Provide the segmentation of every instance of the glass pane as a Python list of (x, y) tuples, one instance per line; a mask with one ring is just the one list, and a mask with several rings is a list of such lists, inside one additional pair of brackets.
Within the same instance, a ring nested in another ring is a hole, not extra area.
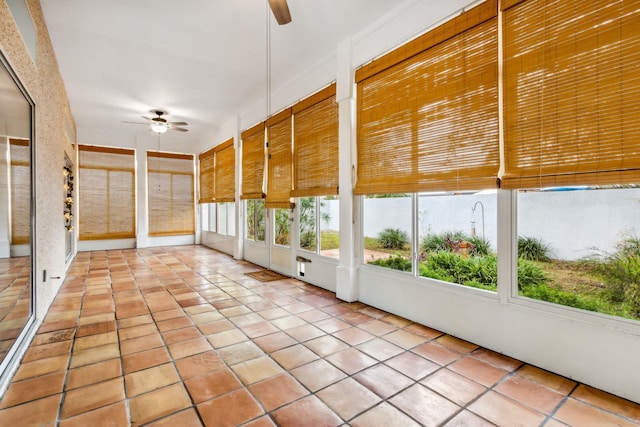
[(201, 230), (204, 231), (209, 231), (209, 208), (210, 204), (204, 204), (204, 203), (199, 205), (200, 209), (201, 223)]
[(638, 213), (638, 201), (640, 197), (640, 186), (630, 185), (604, 188), (570, 187), (523, 191), (518, 191), (518, 295), (571, 307), (640, 320), (640, 217)]
[(256, 199), (252, 200), (247, 200), (246, 205), (246, 218), (247, 224), (246, 237), (248, 240), (261, 241), (265, 242), (266, 220), (266, 213), (263, 199)]
[(228, 223), (226, 204), (224, 203), (218, 203), (216, 205), (218, 213), (217, 222), (217, 232), (220, 234), (227, 235), (227, 221)]
[(276, 209), (275, 212), (274, 235), (274, 244), (282, 246), (290, 247), (290, 223), (291, 225), (290, 217), (291, 213), (289, 209)]
[(497, 290), (497, 193), (495, 189), (477, 192), (453, 193), (422, 193), (418, 195), (418, 216), (419, 249), (418, 275), (444, 281), (493, 291)]
[(320, 233), (320, 253), (325, 256), (339, 259), (339, 201), (337, 197), (333, 196), (319, 197)]
[(231, 236), (235, 236), (236, 234), (235, 219), (235, 202), (231, 202), (227, 203), (224, 203), (225, 206), (227, 210), (227, 235)]
[(386, 195), (368, 196), (363, 199), (363, 220), (364, 232), (363, 236), (364, 258), (365, 263), (372, 264), (387, 268), (410, 272), (412, 271), (411, 253), (412, 237), (412, 196), (408, 194), (384, 194)]
[(217, 224), (217, 205), (213, 203), (207, 204), (208, 208), (209, 206), (208, 213), (208, 223), (209, 227), (208, 230), (212, 232), (214, 232), (218, 229), (216, 228)]
[(305, 198), (300, 198), (299, 201), (300, 205), (299, 210), (299, 243), (300, 249), (315, 252), (317, 247), (316, 220), (316, 197), (307, 197)]

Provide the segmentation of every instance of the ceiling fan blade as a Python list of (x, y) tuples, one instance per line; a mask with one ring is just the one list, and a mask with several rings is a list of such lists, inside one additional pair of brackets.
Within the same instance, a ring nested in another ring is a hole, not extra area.
[(287, 4), (287, 0), (268, 0), (271, 9), (274, 16), (276, 20), (279, 25), (284, 25), (290, 23), (292, 19), (291, 18), (290, 12)]
[(188, 132), (188, 129), (177, 127), (169, 127), (169, 130), (173, 130), (181, 132)]
[(136, 122), (126, 121), (122, 121), (122, 123), (132, 124), (147, 125), (148, 125), (148, 123)]
[(184, 126), (189, 124), (186, 122), (168, 122), (167, 124), (170, 126)]
[(140, 116), (143, 118), (147, 120), (152, 120), (154, 119), (144, 116)]

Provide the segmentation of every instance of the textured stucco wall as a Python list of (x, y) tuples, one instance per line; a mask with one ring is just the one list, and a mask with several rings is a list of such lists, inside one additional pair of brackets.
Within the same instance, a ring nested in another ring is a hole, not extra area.
[[(36, 316), (42, 318), (56, 294), (65, 274), (65, 231), (63, 219), (63, 184), (62, 171), (65, 153), (75, 161), (76, 155), (72, 140), (75, 126), (70, 110), (64, 86), (43, 16), (39, 0), (27, 0), (26, 4), (31, 15), (36, 33), (37, 55), (37, 64), (33, 62), (17, 26), (5, 0), (0, 0), (0, 49), (36, 105), (35, 133), (36, 203), (36, 251), (35, 255), (36, 267), (35, 281), (36, 285)], [(43, 281), (43, 270), (47, 270), (47, 280)], [(58, 275), (62, 279), (50, 279)]]

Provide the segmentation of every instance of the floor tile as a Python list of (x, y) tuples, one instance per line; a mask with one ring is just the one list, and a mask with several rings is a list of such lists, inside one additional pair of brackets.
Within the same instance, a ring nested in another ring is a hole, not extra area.
[(121, 426), (125, 426), (129, 424), (129, 413), (125, 401), (120, 401), (113, 404), (98, 408), (61, 421), (58, 427), (83, 427), (87, 426), (98, 427)]
[(270, 358), (265, 356), (240, 363), (232, 366), (232, 369), (244, 384), (248, 385), (276, 375), (281, 373), (284, 370), (279, 366)]
[(140, 352), (125, 356), (122, 357), (123, 371), (126, 374), (156, 366), (169, 362), (171, 360), (168, 352), (165, 347), (162, 347)]
[(351, 378), (347, 378), (343, 380), (323, 389), (317, 393), (317, 396), (335, 412), (345, 420), (349, 420), (378, 404), (381, 400), (381, 398), (359, 383)]
[(58, 394), (52, 396), (2, 410), (0, 410), (0, 425), (7, 426), (54, 426), (56, 421), (57, 416), (61, 401), (62, 395)]
[(437, 370), (440, 369), (440, 365), (437, 364), (410, 352), (404, 352), (385, 361), (384, 363), (389, 366), (402, 373), (413, 380), (417, 381)]
[(34, 346), (29, 349), (25, 354), (22, 360), (22, 363), (33, 361), (45, 358), (59, 356), (69, 354), (73, 340), (66, 340), (43, 345)]
[(101, 382), (118, 377), (122, 376), (122, 368), (120, 358), (114, 358), (108, 360), (87, 365), (72, 369), (69, 370), (66, 382), (66, 390), (70, 390)]
[(202, 403), (198, 406), (198, 410), (204, 421), (205, 426), (210, 427), (230, 427), (237, 426), (260, 416), (264, 413), (252, 396), (246, 390), (241, 389), (212, 400)]
[(118, 377), (104, 382), (98, 383), (68, 391), (65, 396), (60, 415), (62, 419), (68, 418), (95, 409), (124, 400), (125, 396), (122, 377)]
[(352, 420), (349, 424), (353, 427), (419, 427), (419, 424), (410, 418), (405, 414), (390, 404), (385, 402), (369, 410)]
[(285, 369), (290, 370), (299, 366), (303, 365), (319, 358), (316, 354), (301, 344), (297, 344), (297, 345), (285, 348), (271, 353), (271, 357)]
[(324, 360), (320, 359), (315, 361), (291, 370), (291, 372), (296, 378), (299, 381), (310, 390), (314, 392), (318, 390), (334, 383), (346, 377), (344, 373)]
[(248, 387), (251, 392), (267, 411), (271, 411), (303, 397), (310, 393), (296, 380), (286, 373), (283, 373), (276, 376), (254, 384)]
[(405, 330), (398, 330), (385, 335), (384, 336), (384, 340), (388, 341), (404, 349), (410, 349), (415, 347), (424, 343), (427, 339), (422, 336), (409, 332)]
[(221, 358), (230, 366), (263, 356), (264, 353), (257, 345), (250, 341), (247, 341), (225, 347), (217, 351)]
[(380, 338), (375, 339), (371, 340), (357, 346), (359, 350), (380, 361), (386, 360), (403, 352), (403, 349), (385, 340)]
[(156, 333), (144, 336), (120, 342), (120, 348), (122, 356), (142, 351), (163, 346), (164, 344), (162, 337), (160, 333)]
[(353, 378), (368, 388), (379, 396), (385, 399), (397, 393), (413, 384), (413, 381), (404, 375), (383, 364), (379, 364), (353, 375)]
[(340, 339), (350, 345), (353, 346), (363, 343), (370, 340), (374, 338), (375, 336), (359, 328), (355, 327), (351, 327), (334, 332), (332, 335)]
[(517, 374), (533, 382), (537, 383), (553, 390), (561, 394), (566, 395), (570, 393), (576, 385), (576, 382), (530, 365), (525, 365), (517, 371)]
[(399, 408), (416, 420), (422, 425), (427, 426), (436, 426), (441, 424), (448, 419), (461, 408), (438, 394), (419, 384), (416, 384), (403, 391), (389, 400), (390, 403)]
[(125, 376), (125, 388), (128, 398), (145, 393), (179, 382), (180, 378), (172, 362), (132, 373)]
[(13, 381), (18, 381), (52, 373), (66, 370), (69, 358), (69, 355), (63, 355), (35, 360), (30, 362), (22, 363), (13, 378)]
[(378, 363), (378, 361), (367, 355), (355, 348), (350, 347), (342, 351), (327, 356), (325, 359), (349, 375), (353, 374)]
[(609, 426), (630, 427), (638, 424), (597, 408), (574, 399), (570, 398), (560, 407), (554, 415), (555, 419), (572, 426), (582, 426), (586, 427), (595, 426)]
[(247, 336), (239, 330), (235, 329), (225, 331), (216, 333), (207, 336), (208, 341), (213, 345), (216, 349), (248, 340)]
[(462, 406), (465, 405), (487, 390), (484, 386), (476, 382), (445, 368), (444, 368), (426, 378), (421, 383), (457, 404)]
[(411, 351), (439, 364), (444, 366), (454, 361), (458, 360), (461, 356), (461, 354), (432, 341), (433, 342), (428, 342), (413, 349)]
[(327, 334), (324, 331), (311, 324), (304, 324), (304, 325), (292, 328), (287, 330), (286, 333), (301, 343)]
[(297, 341), (285, 333), (283, 332), (279, 332), (272, 334), (257, 338), (253, 340), (261, 349), (267, 353), (271, 353), (284, 348), (297, 344)]
[(487, 387), (491, 387), (504, 377), (508, 373), (505, 371), (494, 367), (472, 357), (466, 357), (455, 362), (447, 367), (451, 370), (467, 377)]
[(619, 414), (636, 421), (640, 424), (640, 404), (632, 402), (627, 400), (582, 384), (580, 384), (571, 394), (572, 398), (576, 399), (611, 412)]
[(457, 352), (463, 354), (471, 352), (479, 348), (477, 345), (463, 340), (449, 335), (443, 335), (435, 340), (437, 343)]
[(315, 396), (309, 396), (275, 411), (272, 414), (274, 418), (280, 427), (300, 427), (300, 420), (304, 420), (305, 424), (311, 426), (315, 426), (332, 427), (341, 425), (343, 422), (336, 414)]
[(53, 395), (58, 394), (62, 392), (66, 374), (63, 370), (55, 373), (28, 379), (21, 381), (16, 381), (12, 382), (6, 391), (0, 403), (0, 409), (9, 407), (21, 404)]
[(202, 424), (198, 415), (195, 409), (191, 408), (182, 411), (174, 414), (147, 425), (149, 427), (201, 427)]
[(561, 402), (565, 397), (562, 395), (517, 375), (514, 375), (497, 385), (494, 390), (512, 399), (530, 407), (535, 410), (549, 415)]
[[(496, 426), (488, 421), (483, 419), (477, 415), (469, 411), (465, 410), (458, 414), (445, 424), (446, 427), (491, 427)], [(554, 427), (548, 423), (544, 423), (545, 427)]]
[(238, 380), (228, 368), (223, 368), (210, 373), (186, 380), (184, 382), (194, 402), (199, 403), (209, 400), (237, 389), (241, 388), (242, 384)]
[(173, 385), (138, 396), (129, 399), (131, 422), (132, 426), (139, 426), (161, 418), (187, 408), (191, 406), (191, 401), (183, 385), (178, 383)]
[(196, 354), (202, 353), (213, 349), (209, 341), (204, 337), (199, 337), (199, 338), (182, 341), (167, 345), (172, 357), (175, 359), (179, 359)]
[(483, 418), (499, 426), (512, 426), (515, 419), (522, 427), (534, 426), (539, 426), (546, 416), (517, 403), (510, 399), (490, 390), (469, 406), (468, 409)]
[(223, 368), (226, 366), (218, 354), (214, 351), (210, 351), (201, 353), (177, 360), (175, 363), (179, 373), (184, 380), (198, 376), (213, 371)]
[(326, 335), (311, 340), (304, 343), (305, 346), (310, 349), (315, 353), (322, 357), (325, 357), (329, 355), (349, 348), (349, 346), (340, 340), (330, 335)]

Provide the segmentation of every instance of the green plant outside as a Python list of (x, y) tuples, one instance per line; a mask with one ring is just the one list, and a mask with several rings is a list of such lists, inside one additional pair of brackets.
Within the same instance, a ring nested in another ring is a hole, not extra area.
[[(548, 256), (549, 246), (539, 239), (522, 237), (519, 240), (519, 253), (525, 256), (518, 258), (518, 288), (520, 295), (534, 299), (571, 307), (634, 319), (640, 319), (640, 238), (628, 238), (619, 243), (617, 252), (596, 261), (592, 260), (582, 269), (600, 277), (604, 287), (591, 293), (567, 292), (561, 288), (561, 284), (552, 282), (545, 270), (551, 261)], [(438, 235), (428, 235), (421, 242), (422, 255), (417, 269), (420, 276), (492, 291), (497, 290), (497, 257), (490, 253), (488, 243), (476, 240), (475, 244), (480, 250), (467, 256), (455, 253), (447, 241), (463, 240), (472, 241), (470, 237), (460, 232), (449, 232)], [(412, 264), (409, 253), (396, 253), (387, 259), (379, 259), (369, 263), (406, 272), (411, 272)], [(365, 247), (372, 250), (380, 250), (380, 244), (377, 239), (365, 238)]]

